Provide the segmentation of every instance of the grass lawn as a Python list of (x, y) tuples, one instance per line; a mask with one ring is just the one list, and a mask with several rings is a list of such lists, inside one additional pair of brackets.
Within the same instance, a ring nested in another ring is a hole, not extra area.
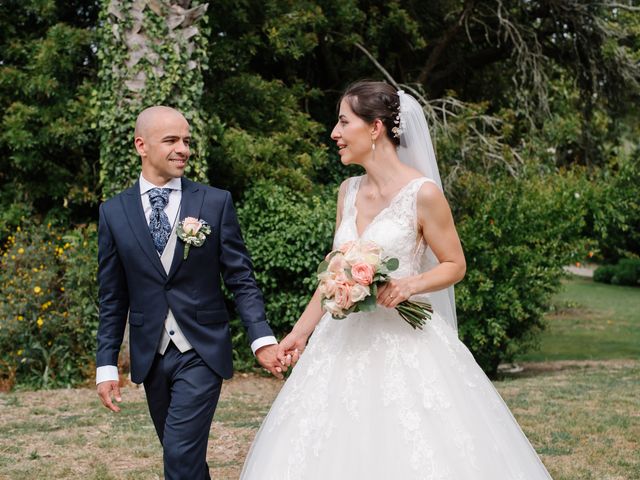
[(589, 279), (572, 277), (563, 283), (563, 289), (554, 299), (554, 310), (547, 315), (548, 327), (542, 336), (541, 349), (518, 357), (519, 361), (626, 359), (640, 359), (640, 288), (608, 285), (594, 282)]
[[(93, 389), (87, 389), (7, 393), (0, 396), (0, 479), (27, 480), (44, 478), (98, 480), (162, 478), (161, 450), (147, 412), (143, 390), (128, 387), (123, 393), (123, 411), (117, 415), (111, 414), (100, 405)], [(539, 371), (536, 375), (500, 381), (495, 384), (555, 480), (628, 480), (640, 478), (640, 419), (638, 412), (640, 361), (599, 362), (589, 367)], [(261, 420), (280, 387), (280, 382), (273, 379), (250, 375), (240, 376), (225, 384), (210, 436), (208, 456), (213, 479), (238, 479), (242, 463)]]

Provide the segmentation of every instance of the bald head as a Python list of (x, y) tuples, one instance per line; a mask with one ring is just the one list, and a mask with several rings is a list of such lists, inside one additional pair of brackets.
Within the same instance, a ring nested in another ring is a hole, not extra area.
[(175, 109), (164, 106), (153, 106), (141, 112), (136, 120), (134, 145), (141, 158), (142, 174), (146, 180), (157, 186), (162, 186), (172, 179), (182, 176), (190, 155), (190, 147), (191, 139), (189, 131), (189, 124), (183, 115)]
[(165, 122), (170, 119), (174, 119), (179, 118), (185, 122), (187, 121), (180, 112), (170, 107), (158, 105), (147, 108), (138, 115), (135, 126), (134, 137), (146, 137), (153, 128), (159, 123)]

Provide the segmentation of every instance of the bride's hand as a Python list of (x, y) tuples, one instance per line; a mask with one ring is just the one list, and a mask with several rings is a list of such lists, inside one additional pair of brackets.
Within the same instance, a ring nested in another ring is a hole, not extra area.
[(306, 345), (308, 336), (298, 334), (292, 330), (286, 337), (282, 339), (278, 346), (277, 356), (283, 366), (292, 366), (296, 364)]
[(409, 299), (413, 294), (411, 277), (406, 277), (408, 278), (392, 279), (379, 288), (378, 293), (377, 303), (388, 308), (394, 308), (402, 302)]

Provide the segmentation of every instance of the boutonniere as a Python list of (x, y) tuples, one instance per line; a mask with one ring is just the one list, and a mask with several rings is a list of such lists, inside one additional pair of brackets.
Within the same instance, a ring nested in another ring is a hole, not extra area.
[(183, 260), (186, 260), (191, 246), (199, 247), (203, 245), (207, 235), (211, 234), (211, 228), (209, 224), (203, 220), (192, 217), (187, 217), (179, 222), (176, 231), (178, 238), (182, 240), (185, 244)]

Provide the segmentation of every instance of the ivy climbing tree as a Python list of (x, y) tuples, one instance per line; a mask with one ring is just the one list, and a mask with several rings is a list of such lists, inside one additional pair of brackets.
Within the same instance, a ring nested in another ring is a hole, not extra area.
[(136, 116), (145, 108), (154, 105), (168, 105), (181, 111), (190, 123), (194, 143), (188, 174), (194, 180), (206, 180), (206, 143), (204, 139), (205, 124), (200, 106), (203, 89), (202, 70), (207, 68), (207, 45), (206, 16), (208, 4), (189, 0), (112, 0), (104, 2), (100, 15), (100, 31), (98, 47), (99, 71), (99, 87), (96, 97), (97, 116), (100, 134), (100, 179), (103, 197), (108, 198), (132, 183), (139, 173), (139, 160), (133, 147), (133, 132)]

